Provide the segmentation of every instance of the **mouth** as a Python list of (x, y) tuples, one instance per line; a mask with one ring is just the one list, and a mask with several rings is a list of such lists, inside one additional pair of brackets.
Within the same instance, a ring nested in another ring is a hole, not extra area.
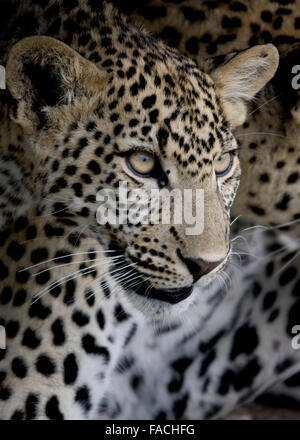
[(149, 298), (155, 299), (166, 302), (172, 304), (176, 304), (184, 300), (190, 296), (193, 290), (193, 286), (183, 288), (173, 289), (156, 289), (151, 286), (147, 287), (148, 286), (140, 286), (136, 288), (131, 289), (136, 293), (142, 296)]
[[(134, 268), (130, 267), (130, 281), (126, 281), (126, 276), (128, 264), (122, 257), (122, 260), (114, 263), (112, 269), (113, 276), (116, 277), (125, 290), (136, 293), (136, 294), (145, 298), (159, 300), (171, 304), (176, 304), (188, 298), (191, 294), (193, 289), (192, 285), (187, 287), (168, 289), (155, 289), (150, 282), (143, 279), (143, 274)], [(124, 257), (124, 251), (111, 247), (119, 255)]]

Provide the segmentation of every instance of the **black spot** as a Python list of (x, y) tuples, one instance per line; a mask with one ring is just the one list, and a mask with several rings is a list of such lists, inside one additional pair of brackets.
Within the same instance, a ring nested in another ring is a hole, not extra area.
[(266, 183), (270, 181), (270, 177), (269, 176), (267, 173), (263, 173), (262, 175), (261, 173), (260, 180), (260, 181)]
[(53, 323), (51, 327), (51, 328), (53, 335), (53, 344), (57, 346), (60, 346), (64, 344), (66, 339), (64, 328), (63, 320), (61, 318), (57, 318)]
[(0, 247), (2, 247), (5, 243), (7, 239), (10, 235), (10, 229), (5, 229), (1, 231), (0, 232)]
[(9, 286), (5, 286), (7, 287), (4, 287), (1, 293), (0, 300), (2, 305), (6, 305), (7, 304), (11, 301), (12, 297), (12, 291), (10, 287)]
[(36, 279), (37, 284), (42, 285), (46, 284), (50, 279), (50, 274), (49, 270), (44, 270), (46, 271), (42, 271), (37, 274)]
[(33, 251), (32, 250), (31, 256), (31, 260), (33, 264), (35, 264), (39, 263), (48, 259), (48, 250), (45, 248), (40, 248)]
[(203, 361), (202, 362), (199, 373), (199, 377), (203, 377), (206, 373), (210, 365), (214, 360), (216, 357), (216, 355), (215, 350), (211, 350), (205, 357)]
[(95, 340), (95, 339), (92, 335), (88, 334), (87, 334), (83, 336), (82, 341), (82, 346), (86, 353), (95, 355), (99, 355), (103, 356), (106, 363), (108, 363), (110, 359), (110, 355), (109, 352), (106, 347), (96, 345)]
[(229, 391), (232, 384), (234, 384), (235, 378), (234, 372), (231, 370), (226, 370), (223, 374), (220, 380), (220, 382), (218, 388), (218, 393), (222, 395), (226, 395)]
[(182, 398), (175, 401), (173, 405), (174, 418), (177, 420), (181, 418), (182, 417), (187, 406), (188, 396), (188, 394), (185, 394)]
[(86, 288), (85, 295), (85, 299), (88, 305), (91, 307), (94, 305), (95, 301), (95, 297), (94, 293), (92, 289), (88, 288), (87, 290)]
[(295, 267), (291, 266), (292, 267), (288, 267), (280, 276), (279, 279), (279, 283), (281, 286), (285, 286), (286, 285), (294, 279), (297, 274), (297, 270)]
[(295, 173), (290, 174), (287, 180), (288, 185), (289, 184), (293, 184), (297, 182), (299, 178), (299, 173), (297, 172), (293, 172)]
[(124, 125), (120, 124), (119, 124), (114, 128), (114, 132), (115, 136), (117, 136), (123, 131), (124, 127)]
[(11, 395), (11, 390), (8, 388), (1, 388), (0, 391), (0, 400), (5, 401), (9, 399)]
[(139, 375), (134, 375), (131, 380), (130, 384), (132, 389), (135, 391), (136, 391), (143, 381), (143, 377)]
[(299, 387), (300, 385), (300, 373), (297, 373), (288, 379), (284, 382), (286, 386), (291, 387)]
[(7, 278), (8, 274), (9, 274), (8, 269), (3, 263), (4, 262), (0, 261), (0, 280), (5, 280), (3, 279)]
[(37, 360), (36, 363), (36, 367), (37, 371), (43, 375), (48, 377), (55, 373), (55, 369), (56, 370), (54, 362), (46, 355), (40, 355)]
[(2, 384), (6, 378), (7, 375), (5, 371), (0, 371), (0, 384)]
[(169, 46), (174, 47), (178, 47), (179, 44), (182, 38), (182, 34), (178, 32), (173, 28), (167, 25), (159, 35), (159, 37), (165, 41)]
[(156, 110), (151, 111), (149, 115), (150, 121), (153, 124), (157, 123), (158, 118), (159, 114), (159, 111), (155, 109)]
[(181, 374), (183, 374), (188, 367), (190, 366), (193, 361), (193, 359), (189, 358), (180, 358), (172, 363), (171, 366), (174, 370)]
[(270, 22), (272, 21), (272, 13), (269, 11), (262, 11), (261, 16), (262, 20), (269, 23)]
[(274, 264), (271, 260), (266, 266), (266, 271), (265, 269), (266, 275), (267, 277), (271, 277), (274, 271)]
[(76, 282), (73, 280), (68, 280), (66, 284), (66, 293), (64, 297), (64, 303), (69, 306), (70, 305), (74, 303), (75, 299), (74, 300), (74, 295), (76, 287)]
[(190, 53), (194, 55), (195, 55), (198, 53), (199, 49), (199, 41), (197, 37), (191, 37), (191, 38), (187, 40), (186, 45), (186, 50)]
[(272, 311), (268, 319), (268, 322), (271, 323), (278, 317), (279, 313), (279, 309), (276, 309)]
[(89, 317), (89, 316), (78, 310), (77, 310), (73, 312), (72, 316), (72, 320), (80, 327), (82, 327), (88, 324), (90, 320)]
[(97, 321), (99, 326), (101, 330), (103, 330), (105, 326), (105, 317), (101, 309), (99, 309), (96, 316)]
[(18, 321), (17, 321), (12, 320), (8, 321), (5, 327), (6, 331), (6, 336), (9, 338), (14, 338), (18, 333), (20, 326)]
[(59, 408), (59, 402), (57, 396), (52, 396), (47, 402), (45, 409), (45, 413), (47, 417), (51, 420), (63, 420), (64, 418)]
[(104, 294), (106, 298), (110, 298), (111, 294), (110, 290), (106, 282), (102, 281), (100, 283), (101, 290), (102, 289)]
[(274, 290), (266, 293), (263, 302), (263, 310), (269, 310), (274, 304), (276, 300), (277, 296), (277, 292)]
[(55, 255), (55, 262), (58, 264), (66, 264), (71, 262), (72, 260), (71, 252), (67, 250), (59, 250)]
[(283, 372), (289, 368), (293, 365), (293, 361), (291, 359), (287, 358), (283, 359), (283, 360), (276, 364), (275, 369), (274, 369), (277, 374), (279, 374)]
[(233, 3), (230, 6), (230, 10), (237, 12), (243, 12), (247, 11), (247, 7), (242, 3), (239, 1), (237, 1)]
[(255, 327), (252, 327), (247, 324), (242, 326), (235, 332), (234, 339), (230, 355), (230, 359), (233, 360), (240, 354), (244, 353), (246, 354), (250, 354), (254, 351), (258, 344), (258, 338), (257, 333)]
[(78, 373), (78, 367), (76, 359), (76, 356), (72, 353), (67, 356), (66, 357), (64, 361), (64, 383), (67, 385), (73, 384), (76, 381)]
[(39, 337), (37, 337), (35, 331), (29, 328), (27, 328), (24, 333), (22, 341), (22, 345), (27, 347), (31, 349), (35, 349), (40, 345), (41, 341)]
[(12, 363), (11, 367), (13, 372), (17, 377), (21, 378), (25, 378), (27, 374), (28, 369), (25, 363), (24, 359), (23, 359), (20, 357), (15, 357), (12, 362)]
[(101, 171), (101, 169), (99, 165), (95, 160), (91, 160), (88, 164), (88, 169), (94, 173), (95, 175), (99, 175)]
[(11, 420), (18, 421), (23, 420), (24, 418), (24, 412), (21, 410), (18, 410), (14, 411), (14, 412), (11, 417)]
[(257, 215), (261, 216), (265, 215), (265, 211), (264, 209), (259, 207), (255, 205), (249, 205), (249, 207), (252, 211), (254, 213)]
[(38, 395), (36, 394), (31, 393), (29, 394), (28, 395), (25, 404), (25, 419), (28, 420), (34, 420), (37, 414), (37, 406), (39, 402)]
[(258, 374), (260, 372), (261, 368), (256, 358), (254, 358), (246, 364), (246, 366), (238, 371), (236, 374), (234, 386), (235, 390), (238, 391), (242, 390), (244, 388), (249, 388), (252, 384), (255, 378)]
[(26, 217), (20, 217), (15, 221), (14, 226), (14, 231), (17, 232), (18, 232), (26, 228), (28, 223), (28, 221)]
[(297, 297), (299, 297), (300, 295), (300, 279), (298, 279), (295, 284), (295, 285), (292, 290), (292, 296)]
[(75, 402), (79, 403), (84, 410), (84, 411), (88, 412), (91, 408), (90, 395), (88, 387), (85, 385), (76, 390), (75, 398)]
[(32, 318), (36, 317), (42, 320), (45, 320), (51, 313), (51, 309), (48, 307), (43, 305), (40, 299), (36, 300), (32, 303), (29, 309), (29, 316)]
[(168, 386), (168, 390), (170, 393), (174, 393), (180, 391), (181, 387), (182, 389), (183, 381), (183, 376), (179, 376), (178, 378), (175, 378), (169, 382)]
[(13, 306), (18, 307), (22, 306), (25, 303), (27, 295), (26, 291), (24, 289), (20, 289), (20, 290), (16, 292), (13, 302)]
[(142, 101), (142, 105), (144, 109), (149, 109), (155, 105), (156, 101), (156, 97), (153, 93), (153, 95), (147, 97)]
[(287, 194), (284, 194), (280, 202), (278, 202), (275, 206), (278, 210), (282, 210), (283, 211), (287, 210), (289, 203), (291, 200), (291, 196)]
[(19, 243), (12, 241), (8, 246), (7, 251), (7, 255), (11, 258), (16, 261), (19, 261), (23, 256), (25, 252), (25, 248), (23, 245), (17, 244)]
[(126, 313), (121, 305), (121, 304), (118, 303), (115, 308), (114, 315), (115, 315), (115, 319), (119, 322), (122, 322), (128, 319), (131, 316)]

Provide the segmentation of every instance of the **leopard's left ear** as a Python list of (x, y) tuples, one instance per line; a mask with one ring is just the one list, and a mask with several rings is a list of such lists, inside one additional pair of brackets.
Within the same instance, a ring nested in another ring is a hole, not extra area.
[(47, 127), (47, 122), (54, 109), (58, 109), (63, 106), (68, 106), (85, 99), (91, 101), (100, 96), (107, 80), (94, 65), (68, 46), (60, 41), (49, 37), (34, 36), (25, 38), (17, 43), (10, 51), (6, 68), (7, 88), (14, 104), (11, 117), (27, 131), (32, 132), (42, 127)]
[(232, 57), (222, 65), (209, 73), (214, 80), (221, 99), (226, 117), (233, 127), (243, 124), (246, 119), (247, 113), (247, 102), (251, 101), (255, 96), (274, 75), (278, 67), (279, 59), (279, 55), (277, 49), (271, 44), (255, 46)]

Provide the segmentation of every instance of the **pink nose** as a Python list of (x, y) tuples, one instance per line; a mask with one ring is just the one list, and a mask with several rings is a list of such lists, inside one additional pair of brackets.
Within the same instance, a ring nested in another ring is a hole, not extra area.
[(201, 278), (202, 276), (206, 275), (212, 271), (221, 264), (224, 260), (224, 259), (217, 261), (213, 262), (209, 262), (202, 259), (188, 258), (184, 257), (181, 252), (180, 249), (177, 249), (177, 254), (180, 259), (185, 263), (193, 277), (195, 282)]
[(203, 276), (208, 274), (221, 264), (224, 260), (220, 260), (215, 262), (209, 262), (201, 259), (185, 258), (184, 261), (194, 278), (194, 283), (198, 280)]
[(221, 264), (223, 260), (220, 260), (216, 262), (208, 262), (204, 260), (200, 259), (194, 259), (196, 260), (191, 260), (198, 265), (200, 272), (201, 276), (208, 274)]

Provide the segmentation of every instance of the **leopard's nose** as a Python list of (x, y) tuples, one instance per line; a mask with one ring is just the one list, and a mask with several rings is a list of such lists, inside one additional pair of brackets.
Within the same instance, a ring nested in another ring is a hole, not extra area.
[(201, 277), (210, 273), (224, 261), (224, 259), (218, 261), (212, 262), (206, 261), (202, 259), (188, 258), (183, 257), (181, 253), (179, 251), (179, 255), (182, 260), (186, 265), (193, 276), (194, 280), (194, 282), (198, 281)]

